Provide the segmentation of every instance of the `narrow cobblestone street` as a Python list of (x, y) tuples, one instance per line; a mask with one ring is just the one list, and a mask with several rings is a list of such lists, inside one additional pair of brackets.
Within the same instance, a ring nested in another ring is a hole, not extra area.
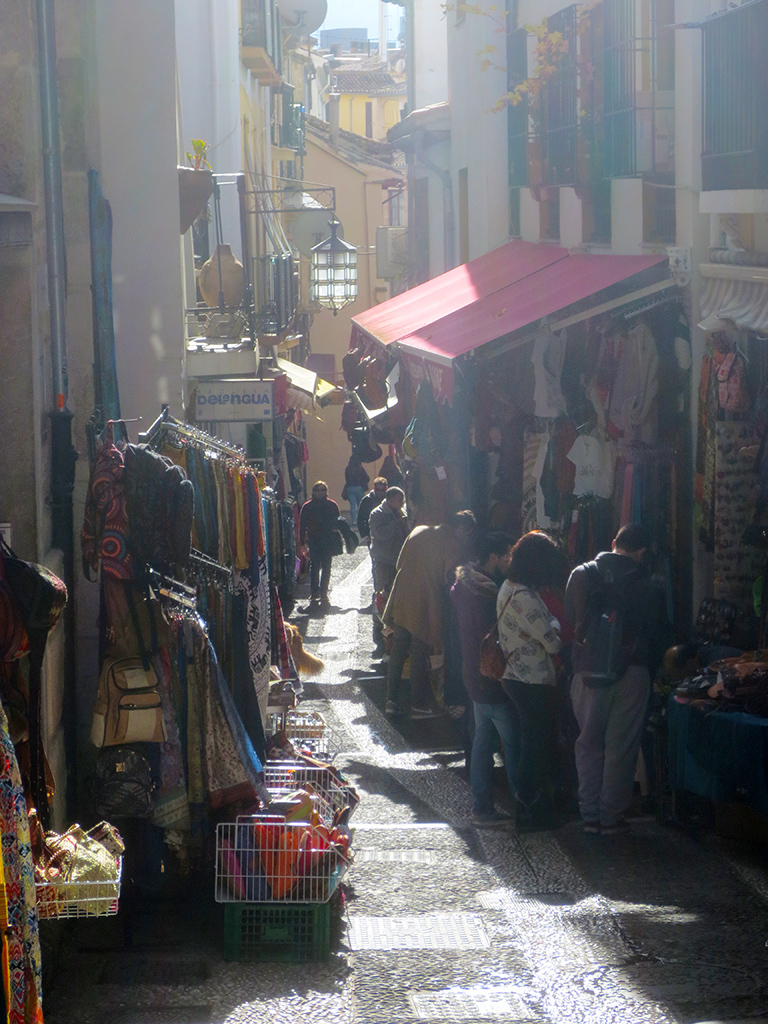
[(310, 965), (224, 963), (222, 914), (212, 901), (212, 880), (203, 881), (195, 899), (163, 906), (139, 905), (132, 914), (133, 943), (128, 951), (120, 950), (114, 925), (100, 944), (94, 922), (73, 922), (47, 1003), (47, 1024), (243, 1024), (247, 1022), (409, 1024), (419, 1020), (686, 1024), (715, 1021), (742, 1024), (768, 1020), (768, 879), (762, 851), (729, 844), (712, 833), (660, 826), (651, 816), (633, 819), (630, 833), (620, 837), (584, 836), (575, 820), (556, 831), (521, 834), (472, 828), (470, 790), (459, 767), (459, 752), (447, 748), (450, 722), (426, 723), (407, 743), (381, 712), (384, 682), (370, 671), (370, 617), (357, 611), (371, 600), (368, 554), (365, 550), (336, 562), (331, 615), (306, 622), (306, 648), (326, 661), (320, 680), (307, 686), (305, 706), (320, 710), (334, 730), (339, 763), (363, 797), (353, 819), (355, 860), (346, 878), (344, 924), (330, 960)]

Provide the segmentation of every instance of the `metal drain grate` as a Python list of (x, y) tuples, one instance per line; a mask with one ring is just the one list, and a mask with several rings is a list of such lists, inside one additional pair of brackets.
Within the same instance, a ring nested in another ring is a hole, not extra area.
[(105, 964), (98, 978), (98, 983), (123, 986), (151, 985), (174, 986), (194, 986), (203, 984), (209, 980), (210, 968), (206, 960), (179, 960), (156, 958), (132, 958), (128, 956), (123, 958), (111, 960)]
[(390, 863), (407, 863), (427, 865), (437, 863), (438, 859), (436, 851), (430, 850), (388, 850), (364, 849), (357, 852), (355, 856), (355, 863), (367, 862)]
[(477, 914), (447, 914), (401, 917), (351, 917), (348, 937), (351, 950), (405, 950), (412, 949), (435, 950), (462, 950), (487, 948), (490, 943), (481, 919)]
[(451, 989), (434, 992), (412, 992), (407, 995), (413, 1010), (419, 1019), (444, 1022), (475, 1021), (485, 1019), (503, 1018), (508, 1022), (512, 1019), (528, 1019), (530, 1015), (528, 1009), (511, 990), (499, 988)]
[(493, 910), (503, 910), (508, 912), (529, 915), (573, 906), (579, 901), (571, 892), (541, 892), (526, 894), (520, 894), (499, 890), (478, 893), (477, 897), (480, 904), (484, 909)]
[(169, 1006), (153, 1006), (113, 1009), (102, 1018), (104, 1024), (213, 1024), (213, 1007), (209, 1005), (186, 1005), (173, 1007)]

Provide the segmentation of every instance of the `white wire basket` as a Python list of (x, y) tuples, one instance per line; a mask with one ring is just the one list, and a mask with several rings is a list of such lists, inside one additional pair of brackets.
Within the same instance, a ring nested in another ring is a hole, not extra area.
[(327, 724), (320, 712), (295, 709), (271, 714), (269, 723), (271, 735), (283, 731), (294, 746), (309, 752), (319, 758), (332, 761), (339, 748), (334, 740), (334, 731)]
[(276, 762), (272, 761), (265, 764), (264, 771), (266, 787), (273, 800), (277, 800), (300, 789), (308, 790), (315, 799), (316, 807), (326, 825), (332, 826), (346, 807), (350, 808), (347, 816), (352, 813), (359, 800), (348, 785), (339, 780), (330, 768), (309, 766), (301, 762)]
[(69, 881), (41, 880), (36, 881), (36, 899), (39, 919), (60, 918), (78, 918), (110, 916), (117, 915), (121, 884), (122, 858), (118, 856), (115, 860), (115, 872), (113, 878), (96, 880), (73, 880)]
[(286, 822), (282, 819), (266, 814), (239, 817), (235, 823), (222, 823), (217, 826), (215, 897), (217, 902), (316, 904), (327, 902), (337, 888), (350, 863), (350, 852), (341, 842), (331, 840), (328, 830), (303, 822)]

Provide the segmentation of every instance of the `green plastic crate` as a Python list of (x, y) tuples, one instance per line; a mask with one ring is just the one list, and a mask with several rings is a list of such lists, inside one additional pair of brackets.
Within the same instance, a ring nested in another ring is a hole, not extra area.
[(228, 903), (225, 907), (225, 959), (229, 961), (304, 962), (326, 959), (330, 953), (330, 925), (331, 919), (330, 902), (319, 904), (272, 903)]

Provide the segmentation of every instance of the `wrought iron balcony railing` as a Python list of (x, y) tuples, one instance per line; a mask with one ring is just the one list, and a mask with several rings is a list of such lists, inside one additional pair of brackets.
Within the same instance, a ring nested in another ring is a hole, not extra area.
[(672, 0), (603, 0), (603, 92), (605, 158), (604, 169), (606, 177), (631, 177), (649, 173), (658, 178), (671, 179), (674, 175), (674, 5)]
[(768, 189), (768, 121), (765, 109), (765, 98), (768, 93), (768, 0), (753, 0), (703, 23), (703, 119), (702, 186), (704, 190), (745, 189)]

